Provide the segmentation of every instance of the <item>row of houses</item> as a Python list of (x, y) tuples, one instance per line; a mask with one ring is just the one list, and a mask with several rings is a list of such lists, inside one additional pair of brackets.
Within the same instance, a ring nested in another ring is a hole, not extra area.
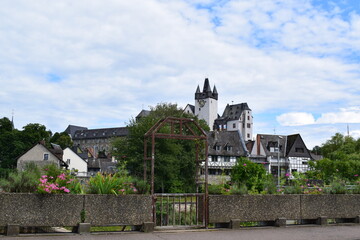
[[(189, 104), (184, 108), (184, 112), (195, 115), (206, 121), (211, 130), (208, 134), (209, 172), (209, 176), (229, 175), (231, 169), (235, 164), (238, 157), (247, 157), (252, 161), (263, 165), (268, 172), (274, 175), (296, 172), (305, 172), (309, 169), (308, 165), (309, 161), (318, 159), (319, 156), (312, 155), (306, 146), (300, 134), (283, 135), (267, 134), (257, 134), (254, 138), (253, 133), (253, 120), (252, 111), (247, 103), (231, 104), (227, 104), (222, 115), (218, 115), (218, 100), (219, 96), (215, 84), (212, 90), (208, 79), (205, 79), (202, 92), (198, 86), (195, 92), (195, 105)], [(116, 160), (111, 157), (110, 153), (111, 147), (110, 140), (115, 137), (126, 137), (129, 133), (126, 127), (94, 129), (90, 129), (81, 126), (69, 125), (65, 131), (71, 138), (74, 144), (73, 148), (64, 149), (62, 158), (59, 154), (56, 155), (59, 161), (58, 165), (67, 167), (72, 170), (76, 169), (79, 175), (91, 175), (98, 171), (112, 171), (116, 164)], [(44, 149), (45, 145), (36, 147), (42, 149), (43, 156), (40, 154), (37, 159), (50, 162), (45, 159), (46, 154), (51, 154), (53, 149)], [(18, 159), (18, 168), (22, 168), (22, 162), (34, 158), (29, 155), (31, 151)], [(149, 111), (143, 110), (136, 116), (136, 120), (148, 115)], [(53, 145), (52, 145), (57, 151), (61, 151)], [(51, 159), (56, 158), (52, 155)]]

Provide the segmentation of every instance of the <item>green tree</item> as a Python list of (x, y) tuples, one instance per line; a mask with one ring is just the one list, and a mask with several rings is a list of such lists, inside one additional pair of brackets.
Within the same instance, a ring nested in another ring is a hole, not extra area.
[(60, 133), (56, 132), (50, 139), (50, 143), (54, 143), (60, 145), (62, 149), (64, 149), (68, 147), (72, 147), (73, 145), (73, 143), (70, 136), (66, 132), (62, 132)]
[[(155, 191), (160, 192), (191, 192), (195, 190), (195, 142), (187, 140), (165, 139), (156, 139), (155, 152)], [(142, 178), (143, 174), (144, 135), (157, 121), (166, 117), (184, 117), (196, 119), (195, 117), (185, 114), (182, 109), (178, 108), (176, 104), (161, 103), (154, 107), (152, 107), (149, 115), (138, 120), (131, 119), (128, 126), (129, 130), (129, 136), (125, 138), (112, 139), (112, 154), (119, 160), (126, 160), (128, 169), (130, 174), (138, 178)], [(204, 130), (209, 130), (204, 120), (200, 120), (200, 125)], [(165, 127), (164, 132), (170, 132)]]
[(244, 157), (242, 157), (237, 160), (236, 165), (232, 168), (231, 175), (231, 181), (236, 184), (239, 185), (246, 185), (247, 189), (254, 191), (254, 190), (260, 192), (264, 190), (264, 183), (267, 178), (267, 176), (266, 171), (262, 165), (253, 162)]

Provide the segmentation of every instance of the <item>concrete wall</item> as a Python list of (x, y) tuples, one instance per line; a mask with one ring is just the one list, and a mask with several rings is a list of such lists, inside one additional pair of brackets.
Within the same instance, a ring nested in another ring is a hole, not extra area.
[(274, 221), (280, 217), (284, 217), (288, 219), (300, 219), (300, 208), (298, 207), (300, 204), (300, 195), (211, 195), (209, 198), (209, 223), (215, 223), (230, 222), (231, 219), (239, 219), (242, 221)]
[[(42, 194), (0, 193), (0, 228), (9, 224), (17, 224), (21, 226), (77, 226), (81, 221), (81, 211), (85, 209), (85, 222), (89, 223), (94, 226), (107, 225), (138, 225), (152, 221), (152, 199), (150, 195), (125, 195), (121, 196), (109, 195), (82, 195), (60, 194)], [(360, 215), (360, 195), (347, 195), (209, 195), (209, 223), (228, 223), (232, 220), (236, 219), (240, 221), (274, 221), (280, 218), (291, 219), (316, 219), (323, 216), (330, 218), (355, 218)]]
[(344, 195), (209, 195), (209, 223), (221, 223), (230, 222), (231, 219), (238, 219), (241, 221), (274, 221), (279, 218), (294, 219), (316, 219), (322, 216), (330, 218), (355, 218), (360, 215), (360, 195)]
[(82, 195), (60, 194), (32, 194), (10, 193), (0, 193), (0, 226), (5, 226), (8, 224), (18, 224), (21, 226), (75, 226), (81, 222), (81, 213), (84, 208), (85, 212), (85, 221), (94, 225), (109, 225), (113, 224), (124, 225), (140, 225), (144, 222), (152, 222), (152, 215), (151, 196), (147, 195), (125, 195), (121, 196), (109, 195)]

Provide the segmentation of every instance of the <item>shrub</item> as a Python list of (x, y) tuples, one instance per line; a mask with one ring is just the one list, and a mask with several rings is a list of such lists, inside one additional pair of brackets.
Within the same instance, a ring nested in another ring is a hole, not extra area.
[(231, 180), (233, 183), (240, 184), (245, 184), (248, 189), (250, 189), (255, 192), (259, 192), (263, 191), (264, 187), (264, 181), (266, 180), (267, 176), (266, 171), (264, 167), (245, 158), (239, 158), (236, 164), (233, 168), (231, 174)]
[(74, 193), (72, 194), (84, 193), (81, 183), (70, 174), (70, 171), (65, 171), (58, 168), (54, 165), (46, 165), (43, 170), (44, 173), (39, 179), (40, 182), (37, 187), (37, 192), (40, 193)]
[(17, 171), (9, 173), (9, 175), (7, 179), (1, 179), (0, 182), (0, 186), (5, 192), (26, 193), (31, 193), (36, 191), (37, 186), (38, 182), (38, 178), (40, 177), (40, 171), (34, 163), (28, 163), (25, 167), (24, 171), (19, 172)]
[(223, 193), (223, 190), (224, 188), (222, 184), (220, 185), (216, 184), (212, 184), (210, 185), (209, 183), (208, 188), (208, 193), (210, 194), (214, 194), (218, 195)]
[(241, 184), (239, 185), (235, 185), (230, 187), (230, 194), (239, 195), (243, 195), (248, 194), (248, 190), (246, 185), (245, 184)]

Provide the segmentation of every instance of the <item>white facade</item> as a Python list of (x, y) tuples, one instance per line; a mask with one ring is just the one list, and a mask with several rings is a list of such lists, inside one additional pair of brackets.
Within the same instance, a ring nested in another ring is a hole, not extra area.
[(216, 99), (211, 98), (207, 98), (205, 99), (201, 99), (195, 100), (195, 115), (198, 116), (199, 119), (202, 119), (206, 121), (208, 125), (211, 130), (213, 129), (214, 122), (217, 117), (218, 108), (218, 104)]
[(250, 110), (244, 110), (241, 115), (239, 119), (233, 120), (227, 122), (226, 130), (229, 131), (235, 131), (239, 130), (241, 132), (242, 136), (245, 141), (249, 141), (253, 139), (253, 120), (252, 111)]
[(66, 148), (64, 151), (63, 157), (63, 161), (67, 163), (69, 166), (69, 170), (77, 170), (80, 175), (83, 174), (87, 173), (88, 168), (87, 164), (88, 163), (84, 160), (69, 148)]

